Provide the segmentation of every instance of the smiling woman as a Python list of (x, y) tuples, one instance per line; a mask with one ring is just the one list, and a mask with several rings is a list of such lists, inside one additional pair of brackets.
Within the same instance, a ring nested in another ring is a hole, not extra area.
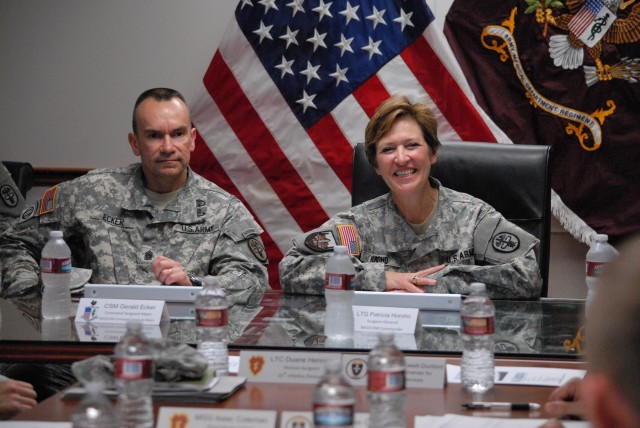
[(295, 239), (293, 247), (285, 256), (279, 265), (281, 282), (286, 292), (316, 294), (322, 294), (324, 289), (324, 265), (336, 245), (347, 245), (356, 265), (356, 286), (359, 290), (452, 293), (468, 293), (470, 282), (484, 282), (492, 298), (539, 298), (542, 282), (535, 251), (539, 243), (537, 239), (507, 220), (488, 204), (467, 194), (444, 187), (430, 175), (432, 166), (437, 162), (440, 143), (437, 138), (437, 122), (431, 110), (423, 103), (413, 103), (405, 96), (393, 96), (380, 105), (368, 124), (365, 134), (365, 148), (368, 160), (390, 189), (390, 193), (364, 203), (334, 217), (318, 228)]

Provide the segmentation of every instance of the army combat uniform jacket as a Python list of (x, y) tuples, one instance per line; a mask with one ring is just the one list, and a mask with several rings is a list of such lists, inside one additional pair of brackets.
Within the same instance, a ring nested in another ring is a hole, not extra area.
[(242, 203), (215, 185), (189, 169), (187, 183), (175, 199), (163, 211), (158, 211), (144, 192), (141, 164), (134, 164), (127, 167), (96, 170), (78, 178), (47, 190), (40, 201), (24, 210), (17, 224), (0, 238), (0, 255), (6, 269), (2, 292), (6, 296), (19, 295), (38, 289), (40, 254), (50, 230), (59, 229), (64, 232), (64, 238), (71, 249), (73, 266), (92, 269), (91, 283), (145, 284), (159, 284), (151, 269), (151, 262), (156, 257), (162, 255), (181, 263), (189, 274), (202, 278), (208, 274), (217, 276), (232, 301), (241, 300), (255, 291), (267, 287), (267, 257), (259, 234), (263, 231)]
[(485, 282), (491, 298), (539, 298), (542, 282), (534, 250), (540, 241), (508, 221), (488, 204), (472, 196), (443, 187), (432, 177), (430, 182), (439, 189), (439, 207), (436, 216), (423, 235), (417, 235), (400, 214), (390, 194), (368, 201), (334, 217), (318, 228), (295, 239), (292, 246), (279, 265), (281, 283), (285, 292), (305, 294), (323, 294), (324, 288), (325, 264), (335, 245), (346, 245), (356, 266), (356, 290), (385, 291), (385, 271), (414, 272), (442, 264), (448, 265), (430, 277), (437, 279), (437, 286), (427, 286), (425, 292), (468, 294), (470, 282)]

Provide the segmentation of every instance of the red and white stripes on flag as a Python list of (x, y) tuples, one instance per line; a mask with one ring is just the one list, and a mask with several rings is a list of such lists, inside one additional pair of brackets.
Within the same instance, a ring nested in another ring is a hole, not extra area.
[[(422, 34), (399, 53), (380, 66), (375, 73), (349, 92), (335, 107), (310, 126), (304, 127), (299, 117), (303, 113), (290, 106), (299, 104), (299, 99), (287, 99), (279, 88), (281, 84), (256, 52), (286, 41), (282, 36), (294, 28), (296, 16), (316, 17), (317, 28), (331, 19), (343, 19), (347, 10), (354, 11), (360, 23), (366, 23), (372, 32), (353, 39), (352, 50), (363, 49), (357, 43), (385, 39), (377, 33), (383, 25), (398, 25), (400, 17), (412, 16), (399, 11), (412, 1), (390, 0), (335, 1), (327, 4), (322, 0), (282, 0), (262, 1), (242, 0), (205, 74), (201, 91), (191, 105), (192, 119), (198, 131), (198, 137), (191, 164), (194, 170), (240, 198), (264, 228), (263, 238), (270, 261), (269, 274), (272, 287), (279, 288), (277, 265), (296, 235), (317, 227), (332, 216), (350, 207), (351, 169), (353, 146), (364, 139), (365, 126), (378, 105), (392, 94), (403, 93), (415, 100), (425, 101), (434, 109), (439, 123), (438, 133), (441, 141), (463, 140), (509, 143), (509, 139), (478, 106), (443, 35), (433, 22), (433, 17), (423, 0), (412, 0), (420, 7), (424, 7), (431, 18)], [(239, 22), (247, 8), (265, 15), (256, 20), (254, 34), (262, 34), (259, 41), (247, 37), (246, 22)], [(297, 47), (314, 51), (319, 48), (303, 37), (298, 37)], [(385, 23), (369, 24), (372, 15), (380, 16), (382, 10)], [(266, 25), (268, 17), (275, 13), (279, 24)], [(333, 63), (330, 69), (318, 71), (319, 75), (332, 73), (336, 69)], [(319, 49), (339, 49), (333, 43)], [(313, 92), (310, 85), (304, 92), (308, 96)], [(282, 63), (289, 58), (284, 50)], [(319, 17), (319, 10), (330, 12)], [(296, 76), (310, 83), (306, 76)], [(267, 28), (271, 32), (263, 41)], [(314, 60), (308, 60), (307, 70)], [(385, 43), (377, 46), (383, 51)]]

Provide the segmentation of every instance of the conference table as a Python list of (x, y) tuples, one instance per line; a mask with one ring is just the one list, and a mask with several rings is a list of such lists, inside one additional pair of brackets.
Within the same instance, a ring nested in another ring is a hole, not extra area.
[[(229, 350), (249, 349), (369, 351), (371, 342), (357, 340), (353, 343), (330, 343), (323, 334), (325, 303), (323, 296), (290, 295), (271, 290), (258, 293), (244, 302), (231, 305), (229, 312)], [(36, 295), (14, 300), (0, 299), (0, 362), (72, 362), (100, 354), (111, 354), (115, 343), (120, 337), (101, 326), (74, 322), (73, 318), (53, 321), (41, 319), (39, 301)], [(538, 300), (522, 301), (494, 300), (496, 311), (496, 355), (515, 358), (578, 360), (582, 352), (583, 340), (584, 299), (569, 299), (543, 298)], [(420, 325), (413, 336), (399, 342), (401, 349), (408, 354), (459, 355), (462, 347), (458, 313), (445, 311), (420, 311)], [(159, 325), (157, 332), (152, 334), (190, 344), (196, 343), (194, 318), (187, 316), (172, 319)]]
[[(583, 328), (584, 300), (544, 298), (536, 301), (494, 301), (496, 308), (496, 365), (585, 369), (585, 365), (581, 358), (584, 344)], [(366, 355), (372, 345), (370, 341), (356, 339), (348, 343), (332, 343), (323, 334), (325, 302), (322, 296), (287, 295), (277, 291), (262, 292), (245, 302), (232, 305), (229, 312), (230, 330), (229, 355), (237, 355), (244, 350), (278, 351), (284, 353), (307, 352), (340, 352)], [(38, 297), (15, 300), (0, 299), (0, 362), (69, 363), (100, 354), (111, 355), (118, 335), (101, 334), (99, 327), (73, 322), (72, 317), (50, 326), (40, 318)], [(445, 358), (447, 363), (458, 364), (462, 347), (460, 329), (454, 314), (432, 314), (421, 310), (415, 334), (397, 341), (405, 354), (426, 359)], [(313, 385), (257, 383), (249, 381), (244, 387), (222, 403), (206, 405), (211, 408), (303, 411), (310, 410)], [(479, 415), (478, 411), (462, 410), (461, 403), (475, 399), (458, 384), (450, 383), (442, 389), (409, 388), (406, 405), (408, 426), (413, 426), (414, 415), (455, 413)], [(519, 401), (545, 403), (552, 387), (497, 385), (481, 399), (488, 401)], [(16, 420), (67, 421), (77, 402), (62, 400), (62, 394), (57, 394), (30, 410), (17, 416)], [(195, 345), (195, 324), (192, 318), (180, 316), (158, 326), (158, 336)], [(366, 392), (363, 387), (356, 387), (357, 395), (356, 412), (367, 412)], [(545, 411), (531, 412), (513, 411), (499, 416), (547, 418)], [(482, 415), (491, 416), (494, 412), (482, 411)]]

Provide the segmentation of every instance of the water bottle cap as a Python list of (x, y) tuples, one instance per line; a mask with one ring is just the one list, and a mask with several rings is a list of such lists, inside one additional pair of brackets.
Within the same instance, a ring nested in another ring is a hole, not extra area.
[(59, 230), (52, 230), (51, 232), (50, 230), (49, 237), (51, 238), (55, 238), (55, 239), (64, 237), (63, 236), (63, 232)]
[(126, 322), (126, 326), (127, 330), (137, 330), (142, 329), (142, 322), (138, 320), (129, 320)]
[(606, 234), (596, 234), (595, 239), (596, 242), (607, 242), (608, 240), (608, 235)]
[(475, 282), (470, 284), (471, 291), (476, 292), (484, 292), (486, 289), (486, 285), (483, 283), (479, 282)]
[(340, 373), (342, 366), (341, 361), (337, 359), (332, 359), (327, 362), (326, 367), (327, 371), (333, 373)]
[(386, 331), (382, 331), (378, 333), (378, 335), (379, 341), (384, 342), (388, 342), (393, 341), (394, 337), (394, 335), (392, 332)]
[(338, 245), (336, 246), (334, 246), (334, 252), (338, 254), (346, 254), (347, 252), (347, 248), (346, 246)]
[(219, 285), (219, 282), (216, 276), (208, 275), (203, 278), (203, 282), (205, 286), (218, 285)]

